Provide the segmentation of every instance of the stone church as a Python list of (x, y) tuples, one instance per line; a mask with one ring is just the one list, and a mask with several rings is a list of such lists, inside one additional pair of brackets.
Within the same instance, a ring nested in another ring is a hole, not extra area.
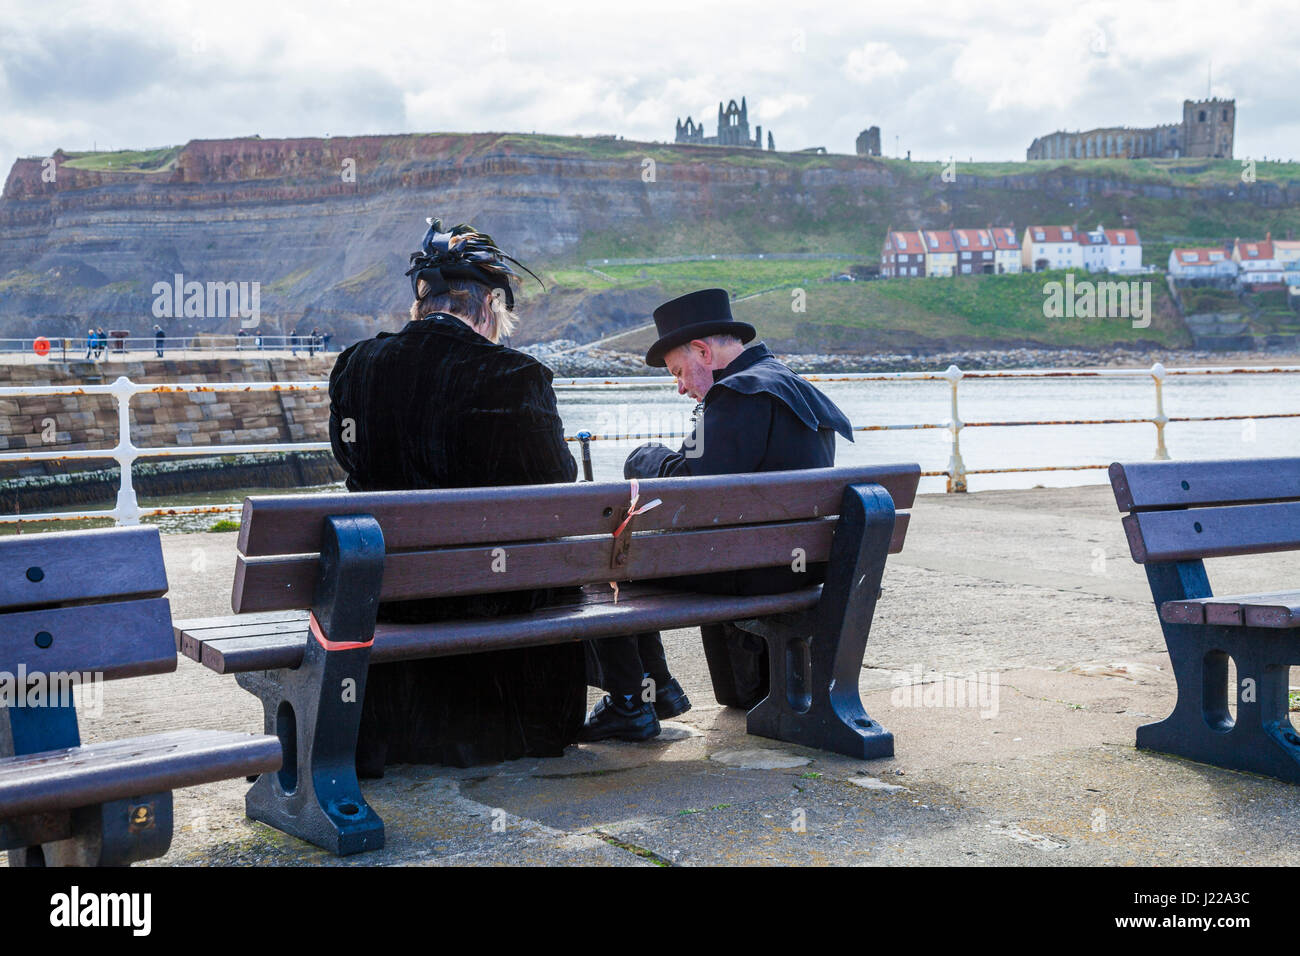
[[(675, 142), (681, 144), (732, 146), (763, 149), (762, 125), (755, 126), (755, 134), (751, 140), (746, 99), (742, 96), (739, 106), (734, 99), (729, 102), (724, 110), (721, 100), (718, 105), (717, 122), (717, 136), (706, 136), (702, 123), (695, 123), (689, 115), (685, 121), (677, 119)], [(767, 141), (767, 150), (775, 150), (773, 136), (769, 130)]]
[(1027, 159), (1125, 158), (1162, 157), (1232, 158), (1235, 123), (1235, 100), (1213, 98), (1200, 101), (1184, 100), (1182, 123), (1147, 128), (1102, 128), (1081, 132), (1055, 132), (1035, 139), (1027, 151)]

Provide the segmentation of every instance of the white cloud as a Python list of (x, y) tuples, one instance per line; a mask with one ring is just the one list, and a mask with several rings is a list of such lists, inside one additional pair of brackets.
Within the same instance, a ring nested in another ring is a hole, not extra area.
[(887, 78), (902, 73), (908, 66), (908, 62), (887, 43), (872, 41), (849, 53), (843, 68), (845, 75), (854, 81), (864, 85), (879, 79)]
[[(851, 154), (856, 131), (878, 124), (886, 153), (911, 150), (915, 158), (1020, 159), (1033, 137), (1061, 128), (1172, 122), (1180, 118), (1182, 99), (1203, 95), (1212, 52), (1215, 93), (1239, 98), (1238, 155), (1288, 156), (1295, 152), (1293, 92), (1299, 84), (1290, 38), (1300, 32), (1300, 12), (1290, 0), (1239, 0), (1231, 11), (1207, 0), (1085, 0), (1044, 13), (1015, 0), (933, 0), (922, 17), (906, 5), (840, 5), (832, 11), (772, 0), (709, 3), (687, 0), (613, 6), (558, 0), (546, 5), (505, 2), (486, 19), (483, 6), (431, 4), (424, 0), (316, 0), (311, 6), (232, 0), (216, 5), (188, 1), (106, 0), (50, 5), (47, 0), (5, 0), (4, 28), (0, 33), (0, 177), (18, 155), (49, 155), (55, 148), (144, 147), (255, 133), (265, 137), (386, 132), (516, 130), (568, 134), (612, 133), (639, 140), (671, 140), (674, 120), (691, 115), (711, 133), (718, 102), (747, 96), (751, 123), (772, 131), (782, 149), (816, 145)], [(500, 29), (501, 49), (492, 51), (493, 29)]]

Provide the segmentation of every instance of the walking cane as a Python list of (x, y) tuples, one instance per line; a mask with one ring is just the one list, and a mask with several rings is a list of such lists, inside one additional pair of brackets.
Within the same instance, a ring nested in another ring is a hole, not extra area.
[(593, 482), (593, 475), (590, 448), (591, 433), (587, 431), (581, 431), (576, 436), (580, 442), (581, 448), (581, 459), (583, 471), (583, 480), (587, 482)]

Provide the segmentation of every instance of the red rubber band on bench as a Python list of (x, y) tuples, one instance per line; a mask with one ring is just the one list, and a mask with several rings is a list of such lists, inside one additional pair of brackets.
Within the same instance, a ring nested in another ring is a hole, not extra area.
[(309, 627), (312, 634), (315, 638), (326, 651), (336, 651), (371, 647), (374, 642), (374, 638), (364, 642), (337, 642), (329, 640), (325, 637), (313, 612), (309, 612)]

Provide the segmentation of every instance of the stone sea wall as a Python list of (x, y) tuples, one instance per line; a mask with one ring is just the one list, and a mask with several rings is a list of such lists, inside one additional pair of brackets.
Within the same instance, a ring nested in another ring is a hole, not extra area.
[[(320, 391), (226, 391), (138, 393), (131, 401), (131, 440), (138, 447), (174, 447), (327, 441), (328, 396), (323, 387)], [(160, 362), (122, 360), (57, 362), (0, 366), (0, 384), (7, 386), (71, 385), (77, 386), (110, 384), (120, 376), (142, 384), (249, 382), (326, 382), (335, 355), (306, 359), (201, 359)], [(117, 402), (109, 395), (54, 395), (0, 398), (0, 453), (112, 449), (118, 438)], [(227, 459), (171, 457), (139, 460), (137, 487), (142, 494), (165, 494), (254, 485), (290, 487), (342, 479), (342, 474), (327, 453), (289, 456), (261, 455)], [(0, 508), (29, 510), (108, 499), (116, 495), (116, 467), (110, 456), (103, 460), (63, 461), (0, 461)]]

